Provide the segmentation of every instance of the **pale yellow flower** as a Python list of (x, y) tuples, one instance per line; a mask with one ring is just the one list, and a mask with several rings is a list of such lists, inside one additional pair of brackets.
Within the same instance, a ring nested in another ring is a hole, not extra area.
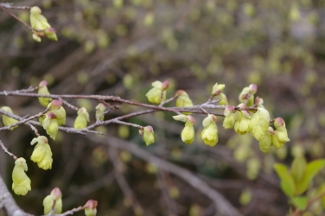
[(31, 160), (36, 163), (37, 163), (39, 168), (41, 168), (45, 170), (53, 168), (52, 167), (52, 163), (53, 161), (52, 156), (52, 152), (50, 147), (48, 143), (48, 139), (44, 136), (40, 136), (38, 137), (33, 139), (31, 143), (32, 145), (36, 143), (37, 143), (31, 156)]
[(31, 189), (31, 181), (27, 175), (26, 175), (25, 171), (29, 170), (28, 169), (25, 159), (21, 157), (21, 158), (16, 159), (15, 164), (15, 166), (12, 173), (12, 181), (13, 179), (12, 188), (16, 195), (26, 195)]

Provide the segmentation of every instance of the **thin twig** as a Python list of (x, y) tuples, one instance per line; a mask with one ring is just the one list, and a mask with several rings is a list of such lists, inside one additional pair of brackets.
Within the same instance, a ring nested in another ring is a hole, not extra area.
[(138, 215), (139, 211), (143, 212), (143, 209), (140, 204), (137, 200), (131, 188), (123, 175), (123, 167), (124, 165), (118, 156), (118, 152), (116, 148), (111, 146), (110, 147), (108, 151), (109, 155), (114, 167), (115, 178), (119, 186), (123, 192), (126, 197), (130, 200), (130, 203), (132, 207), (135, 214)]
[(7, 148), (6, 148), (1, 140), (0, 141), (0, 145), (4, 152), (10, 156), (14, 158), (15, 161), (18, 157), (13, 154), (14, 153), (9, 152)]
[(8, 14), (20, 22), (27, 27), (32, 31), (34, 31), (34, 29), (25, 22), (22, 20), (17, 16), (8, 10), (7, 11), (7, 7), (1, 4), (0, 3), (0, 8)]
[(112, 146), (116, 148), (123, 149), (128, 151), (140, 158), (155, 165), (159, 168), (179, 177), (196, 189), (211, 199), (215, 206), (215, 208), (218, 213), (217, 215), (223, 215), (240, 216), (242, 215), (233, 205), (218, 192), (212, 188), (205, 182), (189, 171), (167, 161), (155, 156), (130, 142), (123, 140), (111, 136), (109, 137), (105, 137), (105, 139), (101, 139), (93, 137), (86, 137), (93, 141), (101, 144), (105, 143), (107, 145)]

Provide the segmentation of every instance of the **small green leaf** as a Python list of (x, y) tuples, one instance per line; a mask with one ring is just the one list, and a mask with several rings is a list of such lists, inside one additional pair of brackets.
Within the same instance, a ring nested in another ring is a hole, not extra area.
[(301, 180), (297, 185), (297, 189), (296, 194), (297, 195), (304, 193), (307, 189), (311, 181), (318, 172), (322, 170), (325, 166), (325, 159), (318, 159), (320, 160), (315, 160), (307, 164), (306, 170)]
[(288, 173), (288, 170), (286, 166), (282, 164), (278, 163), (277, 162), (274, 166), (274, 168), (279, 177), (281, 181), (281, 187), (282, 191), (288, 196), (292, 198), (295, 192), (295, 183), (292, 176)]
[(291, 203), (299, 210), (304, 211), (306, 208), (308, 204), (308, 200), (307, 197), (303, 196), (298, 196), (300, 197), (295, 197), (290, 200)]
[(297, 156), (292, 163), (291, 168), (291, 174), (293, 178), (296, 183), (300, 182), (305, 172), (307, 163), (304, 157), (305, 156)]

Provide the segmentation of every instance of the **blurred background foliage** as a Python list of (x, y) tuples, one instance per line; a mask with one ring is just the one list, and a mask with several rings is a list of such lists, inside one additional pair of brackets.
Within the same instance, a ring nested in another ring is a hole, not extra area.
[[(181, 123), (173, 121), (169, 113), (158, 113), (129, 120), (144, 125), (152, 125), (155, 131), (156, 143), (146, 148), (136, 129), (113, 125), (97, 128), (110, 136), (115, 136), (128, 140), (158, 156), (193, 172), (223, 194), (245, 215), (284, 215), (288, 210), (287, 200), (279, 188), (279, 181), (271, 167), (276, 160), (290, 165), (295, 151), (304, 151), (308, 160), (324, 157), (325, 97), (324, 60), (325, 14), (324, 1), (298, 0), (288, 2), (261, 0), (257, 1), (215, 0), (198, 1), (192, 0), (119, 0), (105, 1), (75, 0), (69, 1), (57, 0), (27, 1), (15, 1), (15, 5), (40, 6), (51, 24), (56, 29), (59, 41), (55, 42), (44, 39), (41, 43), (34, 42), (28, 29), (4, 12), (0, 13), (0, 80), (1, 90), (15, 90), (37, 85), (43, 79), (48, 80), (50, 92), (57, 94), (92, 94), (115, 95), (135, 101), (146, 102), (145, 94), (155, 80), (170, 80), (171, 86), (166, 95), (172, 97), (177, 89), (186, 90), (196, 105), (208, 99), (212, 86), (216, 82), (226, 84), (225, 92), (231, 105), (237, 105), (240, 90), (251, 83), (256, 83), (259, 87), (257, 95), (263, 98), (265, 106), (270, 112), (272, 118), (281, 116), (285, 119), (291, 141), (283, 149), (267, 154), (260, 152), (256, 141), (250, 136), (241, 136), (232, 131), (226, 131), (220, 126), (223, 118), (219, 118), (219, 144), (212, 148), (203, 145), (198, 136), (194, 145), (185, 145), (180, 139)], [(113, 168), (106, 146), (89, 143), (83, 136), (61, 133), (57, 141), (51, 143), (54, 159), (53, 170), (43, 172), (32, 163), (28, 164), (33, 190), (25, 197), (16, 197), (18, 204), (25, 210), (35, 214), (42, 214), (41, 200), (57, 185), (63, 191), (64, 209), (83, 204), (88, 198), (99, 200), (99, 215), (141, 215), (141, 211), (134, 211), (111, 175)], [(211, 202), (202, 194), (192, 188), (185, 182), (165, 172), (161, 173), (153, 165), (138, 158), (127, 151), (119, 151), (118, 155), (123, 162), (123, 173), (144, 211), (147, 215), (211, 215)], [(21, 126), (13, 132), (2, 132), (1, 139), (15, 154), (29, 158), (33, 149), (29, 144), (33, 135), (27, 127)], [(1, 105), (9, 105), (20, 117), (43, 110), (36, 99), (17, 97), (1, 97)], [(6, 177), (9, 188), (13, 162), (1, 152), (1, 174)], [(92, 114), (94, 123), (94, 108), (98, 102), (84, 100), (70, 101), (78, 106), (86, 106)], [(110, 112), (107, 118), (136, 110), (135, 108), (122, 105), (120, 110)], [(317, 177), (308, 193), (314, 194), (323, 181), (325, 172)], [(29, 11), (12, 11), (28, 23)], [(75, 111), (67, 109), (69, 116), (67, 125), (71, 126), (76, 115)], [(195, 116), (198, 135), (202, 129), (201, 124), (202, 116)], [(315, 205), (312, 213), (321, 215), (319, 206)], [(163, 197), (164, 191), (168, 191), (169, 205)]]

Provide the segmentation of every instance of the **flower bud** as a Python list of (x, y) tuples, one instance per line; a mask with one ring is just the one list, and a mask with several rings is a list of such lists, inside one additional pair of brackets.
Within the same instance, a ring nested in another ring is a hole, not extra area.
[(204, 127), (203, 131), (201, 133), (201, 138), (204, 142), (205, 144), (210, 146), (214, 146), (217, 144), (218, 140), (218, 131), (216, 123), (217, 119), (215, 115), (210, 114), (203, 120), (202, 124)]
[[(38, 94), (49, 95), (50, 95), (50, 94), (47, 87), (47, 82), (44, 80), (40, 82), (38, 90)], [(41, 105), (45, 107), (49, 105), (48, 104), (53, 100), (51, 98), (41, 97), (38, 98), (38, 99)]]
[(274, 141), (273, 145), (277, 148), (281, 148), (284, 144), (285, 143), (290, 141), (290, 139), (288, 137), (287, 130), (283, 118), (279, 117), (274, 120), (274, 124), (275, 128), (276, 128), (275, 133), (273, 140)]
[(51, 27), (47, 20), (41, 13), (41, 11), (39, 7), (35, 6), (30, 9), (30, 19), (31, 27), (36, 30), (44, 30)]
[(191, 144), (194, 140), (195, 132), (193, 124), (195, 123), (195, 119), (191, 116), (187, 116), (187, 120), (188, 119), (185, 124), (185, 126), (181, 133), (181, 138), (183, 142), (187, 144)]
[(147, 146), (148, 146), (153, 143), (155, 142), (154, 136), (154, 132), (152, 127), (150, 126), (146, 126), (145, 128), (144, 126), (142, 130), (139, 130), (139, 133), (143, 135), (143, 138)]
[(258, 89), (256, 84), (250, 84), (248, 88), (249, 88), (249, 93), (251, 94), (255, 94), (257, 92), (257, 88)]
[(219, 97), (220, 95), (220, 99), (219, 104), (222, 105), (227, 105), (228, 104), (227, 100), (227, 96), (225, 94), (221, 93), (220, 93)]
[(99, 121), (103, 121), (104, 119), (104, 113), (106, 109), (106, 107), (103, 103), (99, 103), (96, 107), (96, 111), (95, 115), (97, 123)]
[(179, 114), (181, 115), (173, 116), (174, 120), (185, 122), (188, 121), (188, 116), (187, 115)]
[(55, 29), (52, 27), (45, 29), (44, 34), (45, 32), (46, 37), (51, 40), (58, 41), (58, 40)]
[(44, 115), (39, 118), (41, 124), (46, 131), (49, 136), (54, 140), (55, 140), (56, 135), (58, 131), (58, 127), (59, 127), (57, 119), (55, 114), (54, 113), (49, 111)]
[[(2, 115), (2, 119), (4, 126), (8, 126), (14, 124), (18, 122), (19, 121), (3, 114)], [(2, 106), (4, 107), (1, 107), (1, 109), (9, 113), (13, 114), (13, 113), (10, 107), (6, 106)], [(10, 130), (14, 130), (14, 129), (19, 126), (14, 126), (16, 127), (11, 127)]]
[(76, 129), (82, 129), (87, 127), (87, 122), (89, 122), (90, 121), (88, 112), (87, 112), (86, 108), (83, 107), (78, 110), (78, 115), (76, 119), (75, 118), (74, 127)]
[(38, 137), (33, 139), (31, 142), (32, 146), (33, 145), (36, 143), (38, 143), (35, 147), (33, 152), (31, 156), (31, 160), (37, 163), (39, 168), (41, 168), (45, 170), (53, 168), (52, 167), (52, 163), (53, 161), (52, 156), (52, 152), (50, 147), (48, 143), (48, 139), (44, 136), (38, 136)]
[(45, 214), (49, 214), (53, 209), (53, 213), (56, 214), (60, 214), (62, 211), (62, 194), (59, 188), (57, 187), (56, 187), (51, 191), (50, 195), (46, 196), (43, 201), (44, 213)]
[(85, 211), (85, 215), (88, 216), (96, 216), (97, 212), (97, 208), (96, 210), (98, 203), (96, 200), (88, 200), (86, 204), (83, 207)]
[(268, 127), (268, 131), (267, 132), (259, 142), (259, 146), (260, 150), (264, 153), (268, 153), (270, 151), (272, 144), (272, 136), (274, 135), (274, 131), (272, 127)]
[(167, 80), (165, 80), (162, 84), (162, 90), (164, 91), (168, 89), (169, 85), (169, 81)]
[(41, 38), (38, 34), (34, 33), (32, 35), (32, 39), (37, 42), (41, 42)]
[(225, 86), (225, 84), (220, 84), (216, 83), (213, 87), (211, 95), (213, 96), (217, 96), (218, 95), (224, 90)]
[(165, 89), (168, 88), (168, 81), (165, 81), (164, 84), (159, 81), (156, 81), (152, 83), (153, 88), (149, 90), (146, 96), (151, 103), (156, 104), (160, 104), (161, 102), (166, 100), (166, 93)]
[(183, 90), (178, 90), (176, 93), (176, 94), (178, 97), (176, 101), (176, 107), (189, 107), (193, 106), (193, 104), (187, 93)]
[[(249, 114), (250, 113), (245, 110), (240, 110), (242, 111), (238, 111), (237, 117), (238, 117), (235, 123), (234, 128), (236, 132), (242, 135), (250, 132), (251, 130), (251, 120)], [(241, 104), (237, 107), (244, 108), (247, 106), (245, 104)]]
[(63, 106), (62, 105), (62, 101), (60, 100), (53, 100), (48, 106), (49, 109), (50, 107), (50, 111), (55, 115), (58, 122), (58, 125), (64, 125), (66, 121), (66, 112)]
[(16, 159), (15, 164), (15, 166), (12, 173), (12, 179), (13, 181), (12, 186), (12, 190), (18, 195), (26, 195), (31, 189), (31, 181), (27, 175), (26, 175), (25, 171), (29, 170), (28, 169), (25, 159), (21, 157), (21, 158)]
[(238, 113), (235, 111), (234, 106), (227, 105), (224, 111), (224, 113), (225, 117), (223, 122), (223, 126), (225, 129), (229, 129), (233, 128), (234, 125), (237, 118)]
[(253, 114), (251, 122), (251, 128), (252, 134), (255, 138), (256, 140), (261, 141), (266, 133), (268, 132), (269, 124), (270, 120), (270, 116), (268, 111), (264, 108), (258, 108), (257, 112)]

